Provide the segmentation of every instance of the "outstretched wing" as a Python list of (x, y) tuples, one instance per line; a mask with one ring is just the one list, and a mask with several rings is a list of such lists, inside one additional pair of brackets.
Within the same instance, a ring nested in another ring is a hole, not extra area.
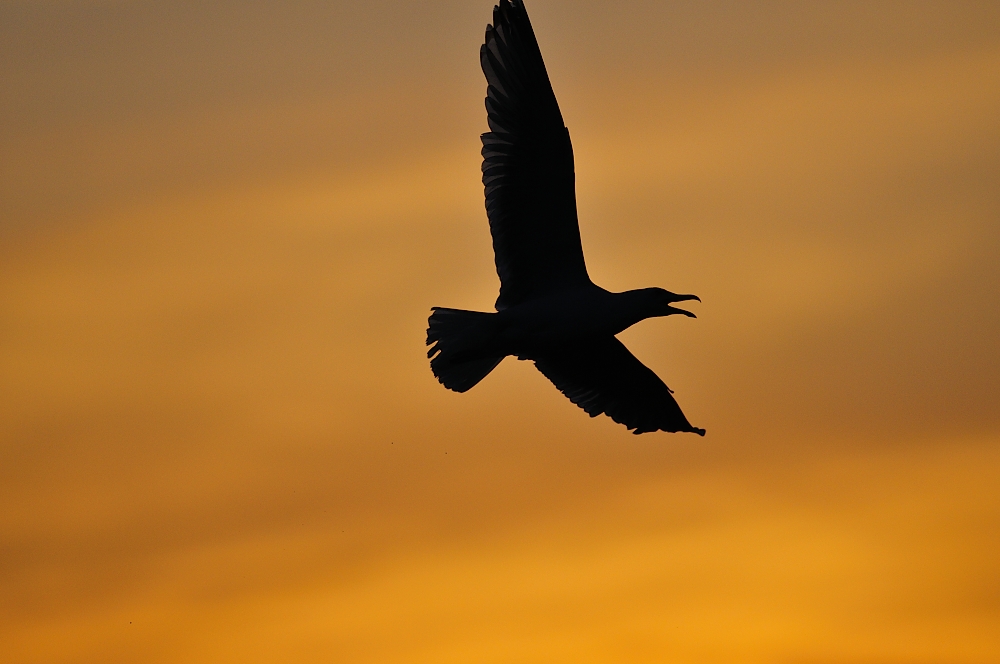
[(548, 291), (584, 286), (591, 283), (585, 267), (576, 210), (574, 162), (571, 142), (550, 83), (528, 16), (520, 0), (502, 0), (494, 9), (493, 25), (487, 26), (485, 43), (481, 48), (481, 65), (488, 82), (486, 102), (490, 132), (482, 134), (483, 176), (487, 209), (501, 289), (496, 305), (498, 311)]
[(614, 336), (599, 340), (555, 350), (538, 357), (533, 357), (536, 366), (563, 394), (593, 417), (603, 413), (638, 434), (655, 431), (705, 433), (704, 429), (692, 427), (682, 412), (669, 389), (655, 373), (644, 365)]

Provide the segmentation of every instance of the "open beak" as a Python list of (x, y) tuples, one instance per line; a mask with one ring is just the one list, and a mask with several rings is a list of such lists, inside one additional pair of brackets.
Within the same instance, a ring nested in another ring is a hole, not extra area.
[[(701, 302), (700, 298), (698, 296), (691, 294), (683, 294), (681, 295), (674, 295), (672, 302), (690, 301), (693, 300)], [(669, 309), (672, 313), (681, 314), (692, 318), (696, 318), (695, 314), (686, 310), (681, 309), (670, 306)]]

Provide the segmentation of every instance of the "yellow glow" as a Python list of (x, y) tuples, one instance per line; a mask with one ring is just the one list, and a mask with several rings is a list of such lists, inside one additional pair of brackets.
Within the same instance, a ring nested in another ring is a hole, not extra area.
[(992, 5), (912, 3), (899, 10), (818, 3), (745, 9), (661, 3), (534, 3), (529, 6), (576, 151), (582, 235), (591, 275), (609, 289), (658, 286), (702, 296), (697, 320), (648, 320), (622, 337), (674, 389), (686, 413), (708, 436), (632, 435), (606, 418), (588, 419), (530, 366), (510, 359), (467, 395), (444, 391), (428, 370), (423, 340), (431, 305), (489, 309), (497, 287), (479, 180), (478, 133), (486, 128), (476, 54), (490, 4), (403, 5), (168, 9), (103, 3), (29, 4), (0, 10), (4, 85), (0, 215), (0, 660), (6, 662), (375, 662), (988, 663), (1000, 661), (1000, 306), (1000, 198), (1000, 13)]

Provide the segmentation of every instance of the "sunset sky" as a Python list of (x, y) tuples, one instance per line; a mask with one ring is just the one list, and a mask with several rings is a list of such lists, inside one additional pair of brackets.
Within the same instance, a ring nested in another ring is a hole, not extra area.
[(480, 181), (479, 133), (487, 130), (478, 52), (494, 2), (150, 2), (21, 0), (0, 3), (0, 661), (16, 664), (412, 663), (997, 664), (1000, 657), (1000, 2), (703, 2), (530, 0), (527, 6), (575, 149), (581, 234), (591, 277), (609, 290), (656, 286), (701, 296), (697, 317), (643, 321), (620, 338), (673, 388), (688, 418), (708, 435), (631, 434), (605, 417), (589, 419), (529, 364), (509, 359), (466, 395), (446, 391), (429, 372), (423, 340), (430, 306), (490, 310), (498, 289)]

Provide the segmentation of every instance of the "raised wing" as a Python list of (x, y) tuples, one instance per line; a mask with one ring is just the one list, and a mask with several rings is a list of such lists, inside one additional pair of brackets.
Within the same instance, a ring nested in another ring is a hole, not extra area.
[(571, 142), (560, 112), (529, 19), (520, 0), (503, 0), (494, 8), (493, 25), (487, 26), (485, 43), (481, 48), (481, 65), (488, 82), (486, 102), (490, 132), (482, 134), (483, 176), (487, 209), (501, 289), (495, 308), (504, 309), (549, 291), (590, 285), (584, 260), (576, 211), (574, 163)]
[(576, 346), (562, 348), (534, 359), (536, 367), (567, 397), (593, 417), (603, 413), (637, 434), (655, 431), (705, 433), (704, 429), (692, 427), (682, 412), (669, 389), (655, 373), (644, 365), (614, 336)]

